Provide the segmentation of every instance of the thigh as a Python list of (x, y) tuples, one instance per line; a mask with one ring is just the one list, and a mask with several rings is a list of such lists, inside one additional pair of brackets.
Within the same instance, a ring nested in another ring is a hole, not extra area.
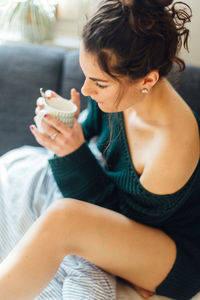
[[(176, 258), (176, 246), (174, 241), (163, 232), (159, 230), (136, 222), (116, 212), (91, 204), (77, 200), (69, 199), (62, 199), (60, 202), (62, 209), (66, 210), (66, 224), (61, 224), (69, 229), (69, 223), (73, 224), (73, 237), (74, 253), (87, 259), (106, 271), (121, 277), (138, 286), (151, 291), (155, 291), (156, 287), (163, 281), (173, 266)], [(70, 223), (70, 218), (74, 220)]]

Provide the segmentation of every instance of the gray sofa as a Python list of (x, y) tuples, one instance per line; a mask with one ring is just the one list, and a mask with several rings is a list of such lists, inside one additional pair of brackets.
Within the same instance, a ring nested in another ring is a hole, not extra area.
[[(39, 91), (40, 87), (53, 90), (65, 97), (69, 97), (70, 93), (70, 88), (74, 87), (79, 90), (84, 80), (83, 74), (79, 66), (78, 51), (66, 51), (60, 48), (29, 45), (8, 44), (0, 46), (0, 138), (1, 143), (0, 150), (0, 155), (11, 149), (27, 144), (38, 146), (29, 129), (29, 125), (33, 123), (36, 100), (40, 95)], [(86, 108), (87, 99), (81, 95), (81, 108)]]
[[(70, 89), (74, 86), (79, 92), (84, 79), (83, 74), (79, 66), (79, 59), (78, 51), (66, 51), (61, 48), (30, 45), (7, 44), (0, 46), (0, 144), (0, 155), (11, 149), (24, 145), (33, 145), (38, 146), (29, 130), (29, 126), (33, 121), (35, 106), (35, 101), (39, 96), (39, 88), (51, 89), (65, 97), (69, 97)], [(174, 80), (174, 76), (170, 76), (170, 79), (180, 94), (181, 94), (194, 110), (200, 113), (200, 102), (199, 98), (200, 80), (200, 68), (188, 66), (185, 72), (183, 73)], [(81, 95), (81, 109), (85, 108), (87, 104), (87, 99)]]

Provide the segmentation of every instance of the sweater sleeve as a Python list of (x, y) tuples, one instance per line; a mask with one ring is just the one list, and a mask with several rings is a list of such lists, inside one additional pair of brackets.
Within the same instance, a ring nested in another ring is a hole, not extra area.
[(81, 123), (85, 138), (87, 142), (93, 137), (98, 135), (99, 134), (100, 126), (100, 115), (98, 107), (94, 100), (93, 101), (91, 97), (88, 97), (87, 116), (85, 120)]
[(64, 157), (56, 157), (49, 160), (50, 165), (55, 179), (60, 190), (64, 197), (69, 197), (84, 201), (105, 207), (111, 207), (114, 199), (107, 200), (114, 190), (115, 188), (114, 184), (111, 180), (107, 175), (104, 169), (97, 160), (89, 148), (86, 141), (81, 147), (74, 152)]
[[(106, 170), (93, 154), (88, 146), (88, 141), (93, 137), (99, 135), (101, 124), (101, 119), (100, 112), (96, 103), (89, 96), (88, 107), (88, 112), (86, 120), (81, 124), (82, 126), (86, 141), (75, 151), (64, 157), (59, 157), (55, 155), (49, 162), (52, 171), (57, 184), (64, 197), (70, 197), (102, 206), (106, 207), (110, 207), (112, 202), (111, 197), (109, 197), (115, 188), (114, 184), (107, 174)], [(108, 197), (110, 198), (108, 202)]]

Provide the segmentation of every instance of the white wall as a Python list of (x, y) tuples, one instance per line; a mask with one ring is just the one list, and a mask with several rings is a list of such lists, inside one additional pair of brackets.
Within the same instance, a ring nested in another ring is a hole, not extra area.
[(186, 52), (188, 51), (183, 50), (181, 56), (185, 61), (187, 63), (195, 65), (200, 66), (200, 0), (185, 0), (184, 2), (188, 4), (192, 8), (193, 14), (193, 16), (191, 20), (191, 23), (187, 25), (188, 29), (190, 29), (189, 48), (189, 53)]

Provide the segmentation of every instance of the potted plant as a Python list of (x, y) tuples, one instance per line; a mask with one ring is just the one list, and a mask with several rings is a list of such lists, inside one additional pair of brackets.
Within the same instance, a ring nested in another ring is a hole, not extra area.
[(2, 40), (23, 41), (35, 43), (41, 43), (52, 38), (54, 26), (56, 22), (56, 8), (57, 0), (11, 0), (0, 7), (1, 11), (0, 24), (0, 37)]

